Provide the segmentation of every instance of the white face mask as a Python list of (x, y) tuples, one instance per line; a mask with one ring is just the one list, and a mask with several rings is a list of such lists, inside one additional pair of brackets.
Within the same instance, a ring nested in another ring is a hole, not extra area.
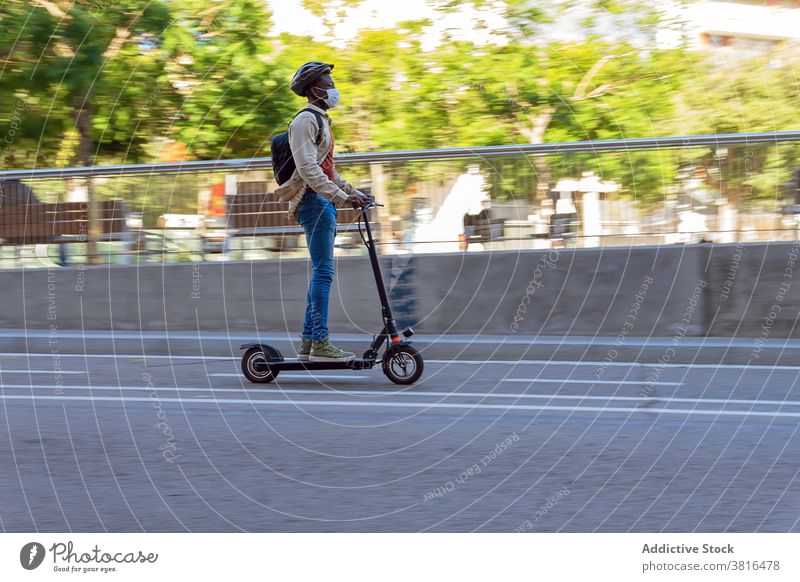
[(333, 108), (337, 106), (340, 100), (340, 95), (338, 89), (334, 88), (331, 88), (326, 91), (327, 96), (322, 98), (324, 102), (329, 108)]

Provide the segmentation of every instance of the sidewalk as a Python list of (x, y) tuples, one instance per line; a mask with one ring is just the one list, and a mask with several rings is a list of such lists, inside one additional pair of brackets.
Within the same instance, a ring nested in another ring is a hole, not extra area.
[[(511, 361), (528, 360), (561, 361), (594, 361), (612, 366), (630, 362), (649, 363), (683, 363), (741, 365), (800, 365), (800, 339), (768, 339), (758, 343), (752, 338), (653, 337), (649, 338), (625, 337), (621, 343), (616, 337), (488, 335), (482, 336), (417, 334), (410, 340), (429, 359), (454, 359), (480, 362), (487, 360)], [(2, 330), (0, 334), (0, 351), (1, 355), (23, 353), (51, 355), (58, 354), (88, 354), (204, 356), (241, 356), (240, 346), (245, 343), (260, 341), (274, 345), (288, 357), (292, 356), (295, 337), (286, 333), (210, 332), (175, 331), (171, 332), (150, 332), (95, 330)], [(332, 339), (345, 348), (360, 354), (367, 348), (372, 336), (368, 334), (334, 334)]]

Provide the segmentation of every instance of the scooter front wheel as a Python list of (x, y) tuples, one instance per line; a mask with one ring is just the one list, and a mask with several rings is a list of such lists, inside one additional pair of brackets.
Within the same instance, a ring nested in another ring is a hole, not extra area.
[(385, 353), (382, 360), (384, 374), (393, 382), (397, 384), (406, 385), (412, 384), (420, 378), (423, 372), (424, 365), (423, 358), (416, 349), (407, 345), (394, 348), (389, 348)]
[(268, 383), (273, 381), (277, 376), (279, 371), (270, 366), (267, 366), (267, 361), (261, 348), (253, 347), (248, 350), (242, 357), (241, 367), (244, 375), (250, 382), (257, 383)]

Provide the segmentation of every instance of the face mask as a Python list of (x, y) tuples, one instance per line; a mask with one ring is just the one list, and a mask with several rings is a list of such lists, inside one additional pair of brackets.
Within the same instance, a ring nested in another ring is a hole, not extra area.
[(335, 88), (331, 88), (326, 91), (327, 96), (323, 98), (324, 103), (330, 108), (333, 108), (337, 106), (340, 100), (340, 95), (338, 89)]

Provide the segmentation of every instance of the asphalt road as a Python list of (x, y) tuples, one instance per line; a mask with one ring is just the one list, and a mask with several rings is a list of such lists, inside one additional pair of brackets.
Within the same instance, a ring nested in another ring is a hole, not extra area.
[(666, 365), (591, 360), (546, 363), (530, 360), (490, 363), (429, 360), (423, 381), (408, 389), (393, 385), (377, 370), (362, 372), (282, 373), (276, 383), (260, 387), (244, 381), (233, 358), (161, 357), (5, 353), (0, 356), (0, 531), (162, 531), (358, 531), (777, 532), (800, 531), (800, 388), (796, 385), (800, 366)]

